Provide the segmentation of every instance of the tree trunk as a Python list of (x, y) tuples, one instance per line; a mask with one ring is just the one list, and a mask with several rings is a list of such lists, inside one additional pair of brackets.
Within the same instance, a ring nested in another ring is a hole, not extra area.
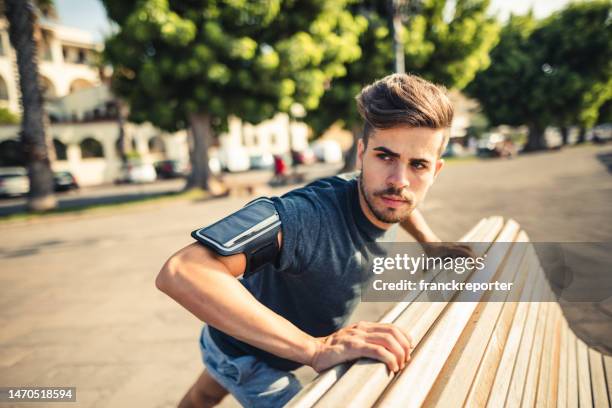
[(33, 211), (42, 211), (55, 208), (57, 204), (54, 194), (53, 176), (44, 128), (43, 117), (44, 119), (43, 98), (40, 87), (37, 60), (37, 49), (33, 36), (33, 29), (35, 21), (34, 7), (30, 1), (16, 0), (5, 0), (5, 7), (6, 15), (9, 22), (9, 35), (11, 43), (16, 52), (22, 106), (23, 110), (21, 140), (27, 165), (30, 182), (30, 189), (28, 197), (28, 208)]
[(353, 137), (353, 141), (351, 146), (345, 155), (345, 163), (343, 167), (339, 172), (342, 173), (350, 172), (354, 171), (356, 167), (357, 157), (358, 140), (360, 139), (362, 130), (361, 126), (356, 125), (351, 128), (351, 132)]
[(209, 163), (208, 148), (213, 137), (213, 133), (210, 115), (203, 113), (195, 113), (190, 115), (189, 119), (190, 123), (192, 140), (193, 144), (190, 150), (190, 156), (192, 168), (191, 173), (187, 181), (186, 189), (199, 188), (208, 191), (210, 190), (210, 179), (211, 173), (209, 167)]
[(586, 128), (581, 126), (579, 132), (578, 138), (576, 144), (581, 144), (586, 142)]
[(132, 143), (130, 135), (126, 133), (125, 124), (125, 119), (127, 116), (127, 105), (123, 101), (118, 98), (115, 98), (115, 103), (117, 111), (117, 121), (119, 136), (118, 146), (119, 154), (123, 166), (127, 165), (128, 159), (128, 154), (132, 149)]
[(569, 128), (566, 126), (562, 126), (561, 129), (562, 145), (565, 146), (568, 144), (569, 138)]
[(531, 124), (528, 126), (529, 130), (528, 139), (527, 143), (524, 148), (524, 151), (529, 152), (541, 150), (545, 150), (547, 147), (546, 142), (544, 138), (544, 128), (538, 125)]

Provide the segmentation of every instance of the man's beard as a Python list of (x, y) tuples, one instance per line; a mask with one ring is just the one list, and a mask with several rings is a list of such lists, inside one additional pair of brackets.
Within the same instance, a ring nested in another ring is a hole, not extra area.
[[(359, 185), (364, 197), (365, 202), (372, 213), (380, 222), (391, 224), (401, 222), (408, 218), (416, 206), (415, 203), (414, 196), (405, 190), (390, 187), (383, 190), (371, 193), (365, 188), (363, 178), (363, 169), (359, 175)], [(400, 199), (406, 200), (407, 209), (391, 208), (387, 207), (383, 209), (377, 208), (374, 201), (374, 197), (383, 195), (396, 197)]]

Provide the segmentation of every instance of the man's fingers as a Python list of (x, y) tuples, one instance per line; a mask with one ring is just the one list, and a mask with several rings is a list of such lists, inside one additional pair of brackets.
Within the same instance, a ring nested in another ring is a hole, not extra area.
[(393, 335), (386, 333), (368, 333), (365, 339), (368, 343), (375, 344), (385, 347), (389, 351), (393, 354), (396, 359), (398, 366), (402, 369), (405, 365), (407, 358), (407, 353), (404, 347), (400, 343)]
[(369, 333), (386, 333), (392, 335), (402, 347), (404, 351), (404, 360), (407, 361), (414, 347), (414, 344), (410, 335), (396, 326), (392, 324), (380, 323), (373, 323), (370, 325), (366, 325), (363, 330)]
[(399, 371), (400, 367), (396, 358), (392, 353), (382, 346), (370, 343), (365, 343), (359, 348), (360, 357), (365, 357), (377, 360), (385, 363), (390, 371), (395, 372)]

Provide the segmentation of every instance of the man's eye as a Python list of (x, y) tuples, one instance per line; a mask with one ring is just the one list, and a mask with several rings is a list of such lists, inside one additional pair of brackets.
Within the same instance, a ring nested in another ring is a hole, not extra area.
[(390, 161), (394, 158), (386, 154), (380, 154), (376, 156), (383, 161)]
[(420, 170), (425, 169), (428, 167), (424, 164), (419, 162), (415, 162), (411, 164), (414, 168)]

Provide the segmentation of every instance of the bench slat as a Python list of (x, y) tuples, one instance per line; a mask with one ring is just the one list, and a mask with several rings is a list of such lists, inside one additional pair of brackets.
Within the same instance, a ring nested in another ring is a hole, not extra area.
[[(532, 247), (528, 247), (526, 257), (528, 270), (525, 285), (520, 295), (519, 303), (510, 301), (505, 304), (500, 321), (497, 325), (493, 336), (489, 342), (482, 361), (472, 385), (465, 404), (468, 407), (484, 407), (494, 391), (493, 384), (497, 380), (496, 376), (501, 374), (500, 370), (504, 369), (502, 359), (505, 353), (506, 362), (509, 366), (506, 377), (501, 398), (498, 405), (489, 406), (501, 406), (505, 400), (515, 358), (520, 342), (520, 337), (524, 327), (529, 306), (528, 302), (532, 297), (538, 281), (542, 282), (541, 276), (538, 276), (538, 262)], [(511, 296), (510, 300), (516, 300)], [(510, 332), (513, 328), (515, 333)]]
[(557, 396), (558, 370), (559, 362), (560, 318), (558, 305), (555, 303), (549, 303), (550, 310), (549, 315), (549, 319), (545, 333), (539, 373), (539, 377), (537, 381), (536, 406), (552, 406), (556, 405)]
[(588, 353), (588, 349), (585, 343), (581, 339), (577, 338), (577, 356), (578, 378), (578, 384), (579, 404), (580, 408), (589, 408), (593, 407), (591, 383), (590, 378), (590, 373)]
[(557, 408), (566, 408), (568, 404), (567, 398), (568, 390), (568, 382), (567, 384), (568, 376), (568, 332), (569, 328), (565, 319), (561, 319), (560, 349), (559, 370), (559, 375), (557, 399)]
[(603, 359), (601, 353), (593, 349), (589, 348), (588, 351), (591, 379), (593, 401), (595, 408), (609, 408), (607, 391), (606, 386), (606, 382), (603, 363)]
[(607, 382), (608, 396), (610, 404), (611, 406), (612, 404), (612, 356), (604, 355), (603, 354), (603, 359), (605, 370)]
[(536, 328), (538, 324), (542, 324), (543, 318), (542, 314), (545, 314), (545, 303), (536, 302), (532, 304), (528, 314), (525, 329), (521, 341), (511, 378), (507, 396), (504, 404), (509, 407), (515, 407), (519, 406), (522, 398), (525, 381), (529, 365), (529, 360), (532, 348), (533, 348), (536, 334)]
[(571, 328), (568, 331), (568, 385), (567, 404), (568, 408), (577, 408), (579, 403), (578, 388), (578, 379), (577, 356), (577, 339)]
[(538, 321), (536, 325), (536, 332), (529, 360), (529, 364), (526, 378), (524, 379), (525, 383), (521, 400), (521, 407), (534, 407), (538, 382), (539, 375), (544, 345), (545, 332), (550, 329), (550, 325), (552, 308), (550, 303), (543, 303), (543, 310), (540, 312), (542, 316), (538, 316)]

